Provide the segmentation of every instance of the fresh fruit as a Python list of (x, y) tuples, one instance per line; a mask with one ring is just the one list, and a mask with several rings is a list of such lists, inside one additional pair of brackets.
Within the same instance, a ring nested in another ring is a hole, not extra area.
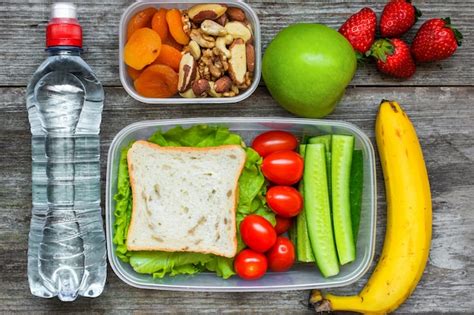
[(377, 69), (381, 72), (397, 78), (401, 78), (406, 79), (412, 77), (416, 70), (416, 65), (411, 55), (409, 46), (403, 41), (399, 39), (381, 39), (376, 41), (372, 47), (371, 53), (377, 60)]
[(416, 7), (411, 4), (411, 0), (391, 0), (385, 6), (380, 19), (380, 33), (382, 37), (396, 38), (399, 37), (405, 33), (415, 24), (417, 20), (422, 14)]
[(332, 184), (332, 215), (336, 247), (340, 264), (343, 265), (355, 260), (355, 245), (353, 237), (351, 218), (350, 197), (350, 174), (354, 141), (354, 137), (345, 135), (333, 135), (331, 148), (332, 158), (331, 172)]
[(170, 66), (171, 68), (177, 72), (179, 71), (180, 62), (182, 57), (182, 55), (180, 51), (171, 46), (164, 44), (161, 47), (160, 53), (153, 63), (156, 64), (161, 64)]
[(299, 116), (319, 118), (331, 113), (344, 94), (345, 89), (352, 79), (355, 73), (357, 63), (354, 51), (349, 42), (338, 32), (326, 26), (318, 24), (295, 24), (283, 29), (268, 46), (264, 54), (262, 72), (265, 83), (272, 96), (282, 107)]
[(178, 79), (178, 75), (173, 69), (168, 66), (164, 65), (151, 65), (146, 68), (138, 78), (134, 81), (134, 85), (137, 92), (144, 97), (159, 98), (171, 97), (177, 93)]
[(452, 26), (449, 18), (441, 19), (437, 18), (426, 21), (419, 29), (412, 44), (411, 53), (417, 62), (427, 62), (443, 60), (454, 54), (458, 46), (461, 46), (463, 36), (459, 31)]
[(395, 102), (383, 101), (380, 107), (376, 122), (375, 134), (385, 181), (385, 189), (387, 196), (387, 228), (382, 253), (374, 272), (368, 281), (364, 289), (356, 296), (339, 296), (327, 294), (324, 298), (319, 291), (313, 291), (310, 301), (315, 307), (317, 311), (346, 311), (375, 314), (385, 314), (396, 310), (412, 293), (423, 274), (424, 269), (427, 262), (430, 248), (432, 225), (432, 208), (429, 181), (421, 147), (414, 128), (408, 117), (401, 107)]
[(321, 273), (325, 278), (339, 274), (339, 264), (334, 243), (328, 187), (325, 148), (323, 144), (319, 143), (317, 144), (310, 144), (306, 145), (305, 160), (304, 183), (304, 203), (308, 233), (313, 253), (317, 264)]
[(296, 183), (301, 179), (303, 172), (304, 162), (301, 156), (297, 153), (293, 151), (278, 151), (271, 154), (264, 158), (262, 165), (262, 171), (265, 177), (270, 181), (278, 185), (292, 185)]
[(124, 62), (129, 66), (137, 70), (142, 70), (146, 66), (150, 64), (157, 58), (160, 53), (161, 49), (161, 40), (159, 36), (156, 32), (149, 28), (142, 28), (135, 31), (130, 38), (126, 44), (124, 50)]
[(292, 223), (292, 219), (283, 217), (277, 215), (276, 218), (276, 224), (274, 227), (275, 230), (278, 236), (286, 232), (290, 229)]
[(243, 279), (248, 280), (255, 280), (261, 278), (266, 273), (268, 264), (266, 256), (261, 253), (248, 249), (244, 249), (237, 255), (234, 261), (234, 268), (237, 275)]
[(267, 203), (272, 210), (279, 216), (288, 218), (293, 217), (299, 214), (302, 208), (303, 203), (303, 199), (299, 191), (294, 188), (290, 186), (273, 186), (267, 191), (266, 196)]
[(167, 39), (169, 31), (168, 30), (168, 25), (166, 19), (166, 15), (168, 10), (164, 8), (160, 8), (153, 16), (152, 20), (151, 21), (151, 25), (152, 29), (156, 31), (159, 35), (162, 41), (164, 41)]
[(134, 32), (139, 29), (150, 26), (152, 18), (157, 10), (155, 8), (151, 7), (143, 10), (139, 12), (132, 17), (128, 23), (127, 28), (127, 41), (131, 37)]
[(265, 252), (271, 248), (275, 243), (277, 236), (275, 230), (269, 221), (261, 216), (252, 214), (245, 217), (243, 221), (240, 224), (240, 231), (242, 238), (243, 242), (250, 248), (255, 251), (260, 252)]
[(176, 9), (172, 9), (166, 12), (166, 19), (169, 29), (169, 31), (176, 42), (182, 45), (187, 45), (190, 39), (188, 35), (184, 32), (183, 27), (182, 16), (180, 10)]
[(351, 44), (354, 49), (358, 52), (363, 55), (369, 50), (374, 42), (375, 38), (377, 22), (377, 18), (375, 13), (371, 8), (365, 7), (358, 12), (349, 17), (349, 19), (340, 27), (339, 31)]
[(252, 144), (252, 148), (260, 154), (260, 156), (264, 157), (276, 151), (293, 150), (297, 147), (298, 141), (294, 135), (288, 132), (282, 131), (269, 131), (259, 135), (253, 140)]
[(284, 237), (278, 237), (275, 244), (266, 254), (269, 269), (274, 272), (283, 272), (289, 270), (293, 265), (295, 261), (295, 251), (294, 247), (292, 243), (288, 238)]

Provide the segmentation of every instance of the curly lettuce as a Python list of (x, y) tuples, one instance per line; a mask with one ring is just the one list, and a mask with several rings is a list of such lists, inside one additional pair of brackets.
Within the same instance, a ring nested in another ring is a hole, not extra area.
[[(154, 278), (161, 278), (166, 275), (173, 276), (183, 274), (191, 275), (206, 270), (214, 272), (225, 280), (235, 274), (233, 267), (233, 259), (207, 254), (183, 252), (139, 251), (127, 251), (126, 240), (132, 212), (132, 196), (128, 171), (127, 156), (131, 144), (122, 149), (119, 165), (117, 184), (117, 192), (114, 197), (115, 203), (115, 217), (113, 242), (116, 246), (116, 255), (123, 261), (129, 263), (137, 273), (152, 274)], [(260, 168), (262, 159), (257, 152), (250, 148), (244, 147), (246, 154), (246, 162), (239, 180), (239, 199), (236, 214), (237, 228), (245, 216), (254, 213), (262, 216), (275, 225), (275, 216), (266, 204), (265, 197), (266, 189), (265, 180)], [(147, 140), (161, 146), (175, 146), (208, 147), (233, 144), (238, 145), (244, 145), (240, 135), (230, 132), (228, 128), (204, 125), (197, 125), (187, 129), (176, 127), (165, 132), (158, 130)], [(244, 246), (238, 230), (238, 250), (240, 251)]]

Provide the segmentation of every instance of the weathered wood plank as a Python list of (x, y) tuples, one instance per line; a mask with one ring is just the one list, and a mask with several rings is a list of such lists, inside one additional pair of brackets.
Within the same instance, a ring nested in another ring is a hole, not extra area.
[[(417, 129), (424, 151), (432, 187), (434, 216), (433, 227), (433, 242), (429, 263), (422, 280), (411, 298), (399, 309), (400, 313), (464, 312), (471, 313), (474, 308), (474, 300), (471, 293), (474, 282), (474, 263), (470, 256), (474, 250), (472, 205), (474, 201), (474, 112), (472, 108), (472, 98), (474, 87), (420, 87), (416, 88), (400, 87), (387, 88), (379, 87), (349, 89), (341, 104), (330, 118), (346, 120), (359, 126), (374, 140), (373, 128), (378, 103), (383, 98), (399, 100), (411, 117)], [(150, 291), (131, 288), (119, 280), (110, 269), (104, 294), (98, 299), (81, 299), (71, 304), (60, 303), (56, 299), (48, 300), (36, 298), (30, 295), (26, 278), (26, 256), (29, 225), (31, 196), (30, 191), (30, 138), (24, 100), (24, 88), (3, 88), (0, 95), (0, 224), (0, 264), (3, 268), (0, 274), (0, 312), (65, 311), (98, 313), (161, 312), (167, 313), (214, 312), (244, 313), (255, 312), (284, 313), (305, 312), (309, 291), (266, 293), (187, 293)], [(249, 100), (237, 105), (175, 105), (161, 106), (141, 104), (131, 99), (122, 88), (107, 88), (102, 133), (102, 178), (105, 178), (107, 150), (115, 134), (126, 125), (140, 120), (208, 116), (290, 116), (276, 105), (264, 88), (260, 88)], [(378, 164), (378, 219), (377, 226), (376, 261), (381, 251), (385, 229), (385, 200), (381, 170)], [(357, 292), (365, 283), (367, 276), (353, 285), (333, 291), (347, 294)]]
[[(51, 1), (41, 0), (22, 2), (11, 0), (2, 0), (0, 4), (0, 56), (0, 86), (25, 86), (32, 74), (46, 56), (43, 52), (45, 28), (49, 17), (49, 5)], [(474, 45), (472, 39), (472, 22), (474, 18), (474, 1), (438, 1), (431, 0), (417, 4), (424, 14), (420, 21), (404, 38), (411, 40), (421, 23), (429, 18), (450, 16), (455, 24), (465, 34), (465, 42), (453, 58), (445, 61), (419, 66), (417, 74), (411, 80), (403, 82), (378, 75), (373, 64), (361, 66), (352, 84), (356, 86), (367, 85), (474, 85), (474, 71), (471, 65), (474, 57)], [(97, 1), (89, 0), (76, 1), (79, 7), (79, 18), (84, 28), (85, 58), (106, 86), (120, 86), (118, 71), (118, 33), (120, 17), (131, 1), (122, 0), (118, 1), (110, 0)], [(263, 46), (265, 47), (280, 29), (289, 24), (297, 22), (314, 22), (323, 23), (337, 29), (349, 15), (368, 5), (366, 1), (359, 0), (348, 3), (343, 1), (303, 1), (299, 0), (277, 1), (252, 0), (248, 2), (256, 9), (261, 21)], [(382, 10), (385, 0), (377, 0), (369, 3), (379, 14)]]

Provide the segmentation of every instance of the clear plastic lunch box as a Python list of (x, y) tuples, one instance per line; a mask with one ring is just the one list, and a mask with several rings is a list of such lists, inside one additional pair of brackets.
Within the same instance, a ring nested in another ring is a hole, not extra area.
[[(246, 3), (242, 1), (220, 0), (208, 0), (204, 1), (200, 0), (174, 1), (160, 0), (162, 1), (152, 0), (142, 0), (134, 3), (126, 9), (121, 18), (119, 36), (119, 70), (121, 83), (129, 95), (140, 102), (154, 104), (213, 104), (236, 103), (248, 98), (257, 88), (261, 77), (261, 31), (258, 17), (254, 10)], [(245, 13), (249, 22), (252, 26), (254, 39), (255, 55), (255, 69), (253, 81), (251, 86), (240, 94), (234, 97), (225, 97), (215, 98), (211, 97), (201, 98), (184, 98), (178, 95), (170, 98), (150, 98), (139, 95), (135, 90), (133, 82), (127, 73), (127, 69), (123, 59), (123, 52), (126, 41), (126, 31), (129, 20), (138, 12), (149, 7), (157, 7), (185, 9), (200, 3), (219, 3), (242, 9)]]
[[(368, 270), (373, 258), (375, 241), (376, 213), (376, 183), (374, 150), (368, 137), (358, 128), (350, 123), (339, 121), (302, 119), (292, 118), (197, 118), (187, 119), (145, 121), (132, 124), (120, 131), (114, 139), (109, 149), (107, 171), (106, 196), (106, 231), (108, 256), (110, 264), (117, 276), (129, 285), (140, 288), (166, 290), (193, 291), (270, 291), (336, 287), (348, 285), (356, 281)], [(297, 263), (289, 272), (277, 273), (268, 272), (262, 279), (254, 281), (245, 281), (236, 276), (225, 280), (210, 272), (203, 272), (192, 276), (184, 275), (154, 279), (149, 275), (136, 273), (129, 264), (121, 261), (115, 254), (116, 246), (112, 243), (115, 205), (113, 197), (117, 190), (117, 175), (121, 150), (132, 141), (140, 139), (146, 139), (158, 129), (165, 131), (176, 126), (189, 127), (198, 124), (217, 125), (226, 126), (232, 131), (241, 135), (248, 146), (255, 136), (265, 131), (272, 130), (286, 130), (300, 137), (304, 135), (337, 134), (355, 135), (355, 147), (362, 150), (364, 163), (364, 183), (359, 234), (357, 244), (357, 256), (355, 261), (342, 267), (339, 275), (329, 278), (324, 278), (314, 263)]]

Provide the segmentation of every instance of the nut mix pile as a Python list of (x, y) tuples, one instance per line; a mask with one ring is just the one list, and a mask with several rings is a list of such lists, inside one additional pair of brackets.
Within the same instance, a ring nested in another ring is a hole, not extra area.
[(133, 80), (136, 91), (142, 96), (157, 98), (171, 97), (178, 93), (185, 98), (208, 97), (234, 97), (251, 86), (255, 69), (255, 52), (252, 27), (242, 9), (218, 4), (198, 4), (186, 10), (148, 8), (138, 13), (130, 20), (127, 30), (127, 41), (124, 51), (124, 58), (128, 73)]

